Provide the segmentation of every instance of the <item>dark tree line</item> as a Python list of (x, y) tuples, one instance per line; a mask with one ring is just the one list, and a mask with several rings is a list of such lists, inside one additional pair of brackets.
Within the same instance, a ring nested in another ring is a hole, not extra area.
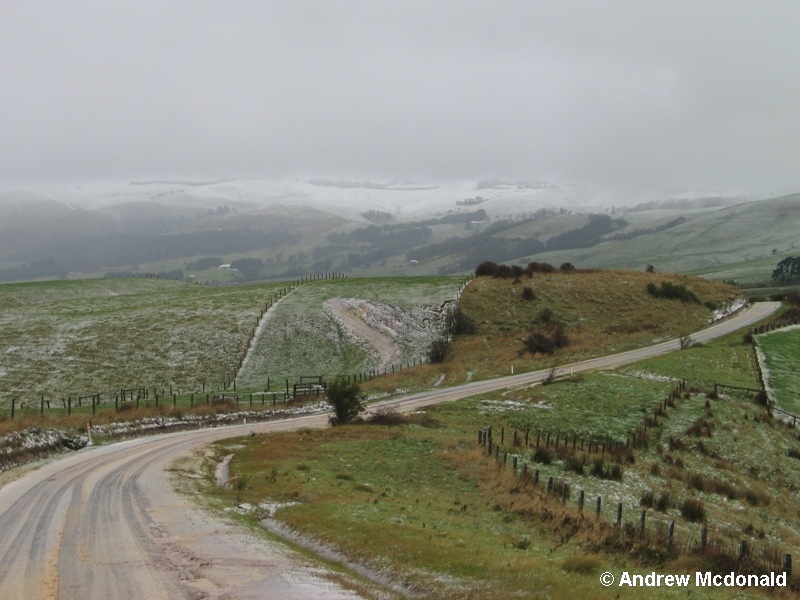
[(791, 283), (796, 278), (800, 277), (800, 256), (796, 257), (787, 257), (783, 259), (778, 263), (776, 268), (772, 271), (772, 279), (784, 283)]

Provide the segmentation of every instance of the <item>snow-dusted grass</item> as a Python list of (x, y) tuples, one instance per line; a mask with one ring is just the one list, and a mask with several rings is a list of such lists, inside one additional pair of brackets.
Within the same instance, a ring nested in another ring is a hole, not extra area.
[(262, 309), (279, 284), (224, 287), (212, 287), (152, 279), (95, 279), (89, 280), (0, 285), (0, 404), (7, 407), (12, 397), (21, 402), (38, 404), (40, 394), (49, 399), (98, 393), (111, 394), (123, 387), (174, 387), (176, 391), (199, 391), (204, 380), (209, 387), (218, 385), (236, 369)]
[(422, 278), (376, 278), (323, 280), (304, 285), (272, 308), (253, 350), (237, 381), (245, 389), (258, 387), (269, 377), (278, 379), (303, 375), (335, 375), (345, 373), (358, 373), (377, 368), (381, 362), (381, 355), (363, 337), (356, 334), (332, 310), (330, 300), (344, 298), (350, 311), (368, 327), (392, 342), (396, 347), (397, 364), (422, 360), (426, 353), (430, 342), (440, 329), (443, 303), (456, 299), (460, 277), (427, 277)]
[[(615, 520), (617, 502), (622, 503), (624, 523), (639, 523), (640, 511), (646, 507), (648, 532), (675, 522), (676, 545), (698, 543), (702, 524), (687, 521), (679, 509), (686, 498), (703, 502), (710, 541), (731, 545), (745, 538), (756, 552), (770, 546), (779, 552), (800, 552), (795, 496), (800, 486), (800, 471), (787, 450), (797, 447), (794, 430), (772, 420), (744, 393), (707, 400), (703, 391), (679, 399), (649, 432), (648, 444), (636, 450), (632, 461), (624, 461), (622, 481), (604, 480), (588, 474), (596, 455), (588, 455), (585, 474), (571, 472), (557, 455), (550, 464), (534, 463), (532, 448), (512, 447), (513, 427), (621, 438), (641, 423), (685, 375), (703, 375), (701, 382), (689, 378), (689, 386), (718, 380), (754, 386), (754, 374), (740, 335), (611, 371), (546, 386), (529, 386), (433, 406), (410, 417), (409, 424), (390, 427), (365, 425), (229, 440), (218, 444), (217, 455), (235, 454), (230, 467), (234, 477), (247, 478), (239, 500), (264, 509), (247, 511), (250, 520), (268, 517), (345, 552), (351, 559), (390, 574), (432, 597), (529, 597), (546, 587), (553, 597), (597, 597), (597, 573), (604, 571), (659, 572), (708, 570), (703, 554), (691, 553), (656, 564), (630, 557), (624, 549), (612, 548), (591, 533), (596, 499), (601, 496), (604, 522)], [(501, 443), (500, 427), (505, 427), (504, 451), (540, 474), (541, 487), (524, 486), (509, 471), (474, 446), (478, 427), (494, 426), (493, 443)], [(544, 483), (550, 477), (570, 483), (571, 497), (565, 504), (532, 500), (544, 495)], [(564, 572), (569, 560), (591, 557), (594, 572)], [(239, 491), (208, 489), (223, 510), (230, 506)], [(663, 512), (639, 503), (647, 493), (669, 497)], [(552, 524), (561, 522), (559, 510), (570, 511), (575, 529), (566, 533)], [(734, 492), (732, 497), (712, 491), (711, 482), (724, 482)], [(580, 490), (586, 494), (584, 518), (577, 517), (576, 503)], [(691, 427), (699, 418), (708, 423), (708, 433), (694, 434)], [(720, 590), (701, 590), (698, 597), (722, 597)], [(708, 487), (702, 491), (690, 482), (698, 480)]]
[(771, 396), (776, 402), (778, 407), (794, 414), (800, 414), (800, 327), (794, 327), (786, 329), (774, 331), (757, 336), (757, 342), (766, 366), (764, 373)]

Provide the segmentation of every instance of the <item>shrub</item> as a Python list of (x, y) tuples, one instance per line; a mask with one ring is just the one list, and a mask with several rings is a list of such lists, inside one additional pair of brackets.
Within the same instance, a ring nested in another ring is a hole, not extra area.
[(534, 300), (535, 298), (535, 294), (533, 290), (530, 286), (525, 286), (522, 291), (521, 295), (523, 300), (530, 301)]
[(446, 361), (449, 357), (450, 353), (451, 343), (449, 339), (444, 336), (433, 341), (428, 351), (428, 359), (430, 363), (438, 364)]
[(563, 327), (561, 326), (556, 326), (552, 328), (552, 333), (549, 335), (539, 332), (532, 332), (523, 340), (524, 349), (534, 354), (538, 352), (545, 354), (552, 354), (555, 350), (569, 345), (569, 339)]
[(408, 415), (398, 412), (396, 408), (391, 406), (385, 406), (379, 408), (366, 419), (369, 423), (380, 425), (393, 426), (406, 424), (412, 421), (412, 418)]
[(447, 327), (453, 335), (467, 335), (475, 333), (476, 329), (477, 329), (475, 323), (460, 307), (456, 307), (448, 316), (446, 324)]
[(669, 493), (661, 493), (656, 499), (654, 505), (656, 509), (661, 512), (666, 512), (672, 505), (672, 499)]
[(684, 286), (679, 284), (674, 284), (667, 281), (662, 281), (660, 288), (654, 283), (648, 283), (646, 288), (648, 293), (656, 298), (675, 299), (685, 303), (700, 303), (699, 298), (691, 291)]
[(551, 354), (556, 349), (553, 340), (546, 335), (538, 332), (531, 332), (523, 341), (524, 349), (534, 354), (538, 352), (545, 354)]
[(571, 453), (566, 457), (565, 462), (565, 471), (572, 471), (580, 475), (584, 474), (585, 463), (585, 459), (584, 459), (573, 453)]
[(551, 464), (553, 456), (551, 451), (546, 448), (537, 447), (531, 459), (535, 462), (548, 465)]
[(559, 269), (563, 272), (570, 272), (575, 271), (575, 267), (572, 263), (566, 262), (560, 265)]
[(544, 324), (542, 325), (550, 324), (556, 321), (556, 316), (554, 311), (548, 307), (544, 307), (539, 313), (536, 320), (540, 324)]
[(526, 271), (533, 273), (533, 272), (546, 273), (551, 273), (555, 271), (555, 267), (553, 265), (546, 262), (532, 262), (528, 264)]
[(345, 378), (340, 377), (328, 383), (326, 391), (327, 400), (333, 408), (334, 412), (334, 416), (330, 418), (331, 425), (339, 425), (347, 423), (353, 420), (360, 414), (363, 409), (363, 402), (365, 398), (361, 393), (360, 388), (357, 382), (353, 380), (352, 382)]
[(680, 508), (682, 516), (691, 522), (701, 522), (705, 520), (706, 514), (705, 508), (702, 501), (692, 498), (684, 500)]
[(569, 339), (563, 327), (561, 326), (556, 326), (553, 330), (551, 336), (552, 341), (556, 349), (568, 346), (569, 344)]

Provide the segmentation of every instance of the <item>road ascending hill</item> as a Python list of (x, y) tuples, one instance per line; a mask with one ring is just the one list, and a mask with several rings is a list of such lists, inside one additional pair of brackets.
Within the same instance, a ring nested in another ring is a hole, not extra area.
[[(326, 426), (328, 415), (321, 414), (273, 422), (155, 436), (85, 450), (43, 466), (0, 489), (0, 590), (4, 599), (83, 598), (235, 598), (304, 599), (353, 598), (358, 596), (327, 579), (325, 570), (279, 544), (248, 535), (203, 513), (190, 499), (175, 492), (167, 470), (178, 457), (215, 440), (254, 432), (275, 432)], [(418, 394), (381, 403), (405, 410), (541, 380), (548, 371), (539, 371)], [(563, 370), (576, 372), (600, 368), (611, 368), (679, 349), (677, 340), (650, 347), (564, 366)], [(761, 303), (724, 322), (691, 336), (700, 343), (735, 331), (774, 313), (779, 303)]]

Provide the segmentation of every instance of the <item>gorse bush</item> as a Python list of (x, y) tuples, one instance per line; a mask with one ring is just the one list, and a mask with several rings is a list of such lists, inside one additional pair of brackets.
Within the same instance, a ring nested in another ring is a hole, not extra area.
[(700, 303), (699, 298), (691, 291), (684, 286), (666, 281), (662, 281), (660, 287), (653, 283), (648, 283), (646, 288), (648, 293), (656, 298), (675, 299), (687, 303)]
[(554, 326), (550, 334), (546, 334), (541, 332), (532, 332), (523, 339), (523, 345), (525, 350), (531, 353), (551, 354), (560, 348), (566, 347), (569, 343), (569, 339), (563, 327), (559, 326)]
[[(530, 277), (535, 273), (551, 273), (557, 271), (554, 266), (545, 262), (531, 262), (524, 268), (519, 265), (512, 265), (498, 264), (491, 261), (485, 261), (476, 267), (475, 276), (485, 276), (504, 279), (517, 279), (525, 275)], [(570, 269), (562, 269), (562, 271), (574, 271), (574, 266)]]

